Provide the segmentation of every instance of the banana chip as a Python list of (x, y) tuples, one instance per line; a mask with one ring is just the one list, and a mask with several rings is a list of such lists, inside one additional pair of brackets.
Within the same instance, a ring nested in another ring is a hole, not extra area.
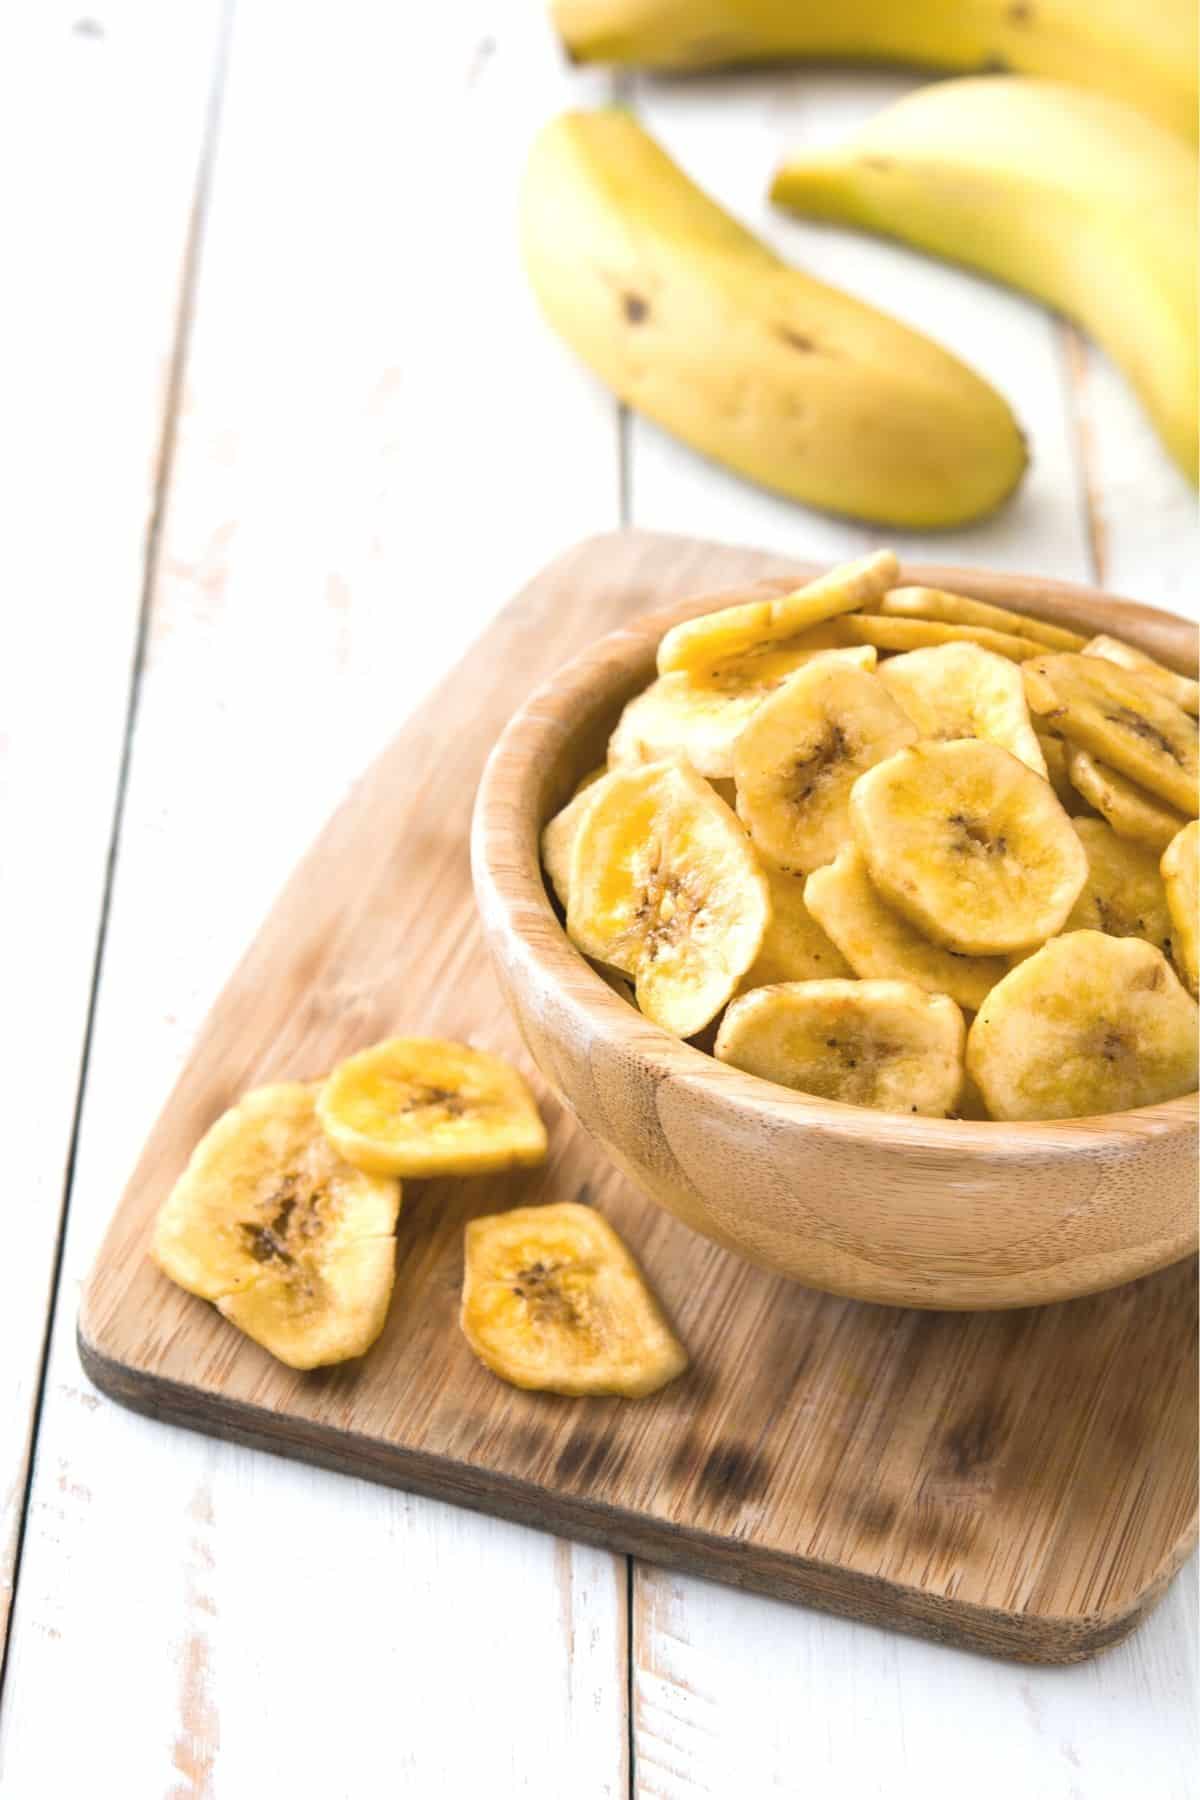
[(1069, 772), (1068, 746), (1062, 740), (1037, 731), (1038, 744), (1046, 765), (1047, 777), (1065, 810), (1072, 815), (1087, 811), (1087, 804), (1081, 792), (1072, 783)]
[(608, 755), (609, 769), (628, 768), (675, 759), (683, 760), (709, 779), (726, 779), (731, 775), (734, 744), (765, 696), (763, 692), (748, 689), (736, 694), (696, 680), (683, 672), (661, 676), (627, 704), (609, 742)]
[(879, 1110), (942, 1117), (955, 1109), (963, 1079), (964, 1020), (954, 1001), (903, 981), (835, 979), (784, 984), (755, 990), (731, 1003), (717, 1035), (715, 1054), (720, 1059), (761, 1078), (823, 1098)]
[(544, 827), (541, 837), (541, 861), (564, 912), (569, 903), (569, 876), (571, 855), (575, 839), (585, 811), (594, 795), (597, 783), (605, 778), (607, 771), (602, 768), (590, 773), (580, 782), (570, 800)]
[(681, 669), (700, 676), (726, 665), (775, 651), (784, 640), (795, 638), (882, 595), (899, 572), (895, 554), (885, 551), (838, 567), (804, 587), (775, 599), (749, 602), (722, 609), (679, 624), (664, 634), (658, 649), (659, 674)]
[(1075, 791), (1106, 820), (1118, 835), (1161, 852), (1186, 822), (1186, 817), (1123, 775), (1100, 762), (1087, 751), (1067, 743), (1063, 748), (1069, 777)]
[(382, 1330), (393, 1286), (396, 1224), (402, 1193), (397, 1181), (366, 1175), (344, 1161), (322, 1132), (315, 1113), (316, 1086), (291, 1082), (257, 1089), (226, 1113), (206, 1133), (158, 1215), (151, 1254), (161, 1270), (182, 1288), (216, 1304), (223, 1315), (289, 1367), (308, 1369), (363, 1355)]
[(1042, 647), (1029, 639), (982, 627), (952, 624), (931, 619), (880, 614), (855, 614), (846, 618), (844, 627), (854, 640), (876, 646), (879, 650), (902, 652), (968, 641), (1017, 663), (1041, 654)]
[(741, 983), (742, 991), (781, 982), (852, 976), (855, 971), (818, 922), (807, 904), (807, 888), (804, 878), (768, 868), (766, 872), (770, 892), (771, 918), (757, 959)]
[(884, 614), (927, 619), (999, 632), (1007, 636), (1025, 638), (1051, 649), (1063, 651), (1079, 651), (1086, 642), (1081, 634), (1000, 606), (934, 588), (914, 586), (892, 589), (880, 604)]
[(609, 963), (633, 977), (639, 1007), (650, 1019), (683, 1038), (694, 1036), (720, 1011), (758, 955), (771, 916), (767, 881), (735, 816), (703, 779), (684, 763), (660, 763), (617, 771), (603, 784), (575, 839), (566, 930), (584, 953)]
[(933, 740), (977, 738), (1001, 744), (1041, 776), (1048, 778), (1046, 761), (1029, 717), (1020, 669), (1015, 663), (968, 641), (908, 652), (881, 663), (878, 676), (917, 727), (920, 737)]
[(916, 739), (918, 731), (875, 674), (823, 660), (801, 671), (763, 705), (738, 740), (733, 761), (739, 811), (761, 856), (775, 866), (791, 872), (809, 871), (832, 859), (850, 836), (848, 810), (850, 791), (862, 772)]
[(377, 1044), (338, 1064), (321, 1088), (317, 1104), (319, 1122), (338, 1152), (357, 1167), (376, 1173), (425, 1178), (491, 1172), (538, 1165), (545, 1159), (548, 1137), (524, 1077), (500, 1057), (467, 1045), (433, 1039), (397, 1037)]
[(1149, 656), (1119, 639), (1101, 633), (1083, 644), (1081, 653), (1107, 660), (1136, 673), (1183, 710), (1194, 716), (1200, 711), (1200, 683), (1168, 669)]
[(1023, 670), (1029, 706), (1056, 735), (1062, 736), (1190, 817), (1197, 813), (1197, 723), (1137, 673), (1092, 655), (1038, 655)]
[(610, 1395), (638, 1398), (653, 1393), (685, 1371), (688, 1360), (633, 1259), (612, 1227), (592, 1208), (570, 1201), (477, 1218), (466, 1225), (461, 1327), (472, 1350), (489, 1369), (514, 1386), (571, 1396)]
[(1061, 928), (1087, 877), (1087, 856), (1050, 785), (1009, 752), (985, 741), (917, 744), (880, 763), (856, 782), (850, 801), (851, 822), (872, 882), (885, 899), (932, 941), (970, 955), (999, 955), (1036, 944)]
[(1092, 929), (1120, 937), (1138, 936), (1168, 954), (1171, 940), (1171, 916), (1158, 858), (1152, 850), (1117, 835), (1103, 819), (1077, 818), (1072, 824), (1085, 850), (1089, 864), (1087, 879), (1066, 921), (1064, 931)]
[(621, 767), (682, 758), (709, 780), (724, 780), (732, 776), (734, 744), (763, 701), (799, 669), (812, 661), (829, 659), (861, 667), (873, 668), (877, 654), (871, 646), (854, 646), (837, 649), (789, 649), (743, 670), (735, 667), (709, 678), (677, 673), (662, 676), (628, 703), (609, 743), (609, 767)]
[(884, 902), (871, 883), (863, 853), (853, 844), (845, 846), (834, 862), (810, 874), (804, 887), (808, 909), (830, 935), (854, 975), (908, 981), (927, 992), (946, 994), (960, 1006), (975, 1012), (988, 992), (1007, 971), (1005, 958), (961, 955), (928, 941), (899, 913)]
[(1200, 824), (1193, 820), (1174, 837), (1161, 858), (1161, 871), (1174, 930), (1175, 945), (1178, 961), (1193, 996), (1198, 993), (1198, 933), (1200, 926), (1198, 915), (1198, 854), (1200, 850)]
[(987, 997), (967, 1037), (967, 1065), (993, 1117), (1000, 1120), (1045, 1120), (1106, 1114), (1156, 1103), (1193, 1092), (1197, 1081), (1197, 1011), (1161, 952), (1136, 937), (1119, 938), (1084, 929), (1052, 939), (1008, 974)]

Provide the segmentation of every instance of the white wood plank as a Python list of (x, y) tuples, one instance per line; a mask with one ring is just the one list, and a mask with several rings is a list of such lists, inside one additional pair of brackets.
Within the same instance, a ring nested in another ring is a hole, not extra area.
[[(1107, 1800), (1135, 1791), (1192, 1800), (1195, 1590), (1191, 1571), (1128, 1646), (1076, 1671), (1017, 1669), (636, 1566), (633, 1651), (635, 1792), (645, 1800), (824, 1793), (949, 1796), (960, 1792), (964, 1765), (981, 1797), (1020, 1792), (1048, 1800)], [(631, 512), (636, 524), (718, 535), (833, 561), (891, 539), (901, 553), (1089, 580), (1094, 572), (1120, 592), (1186, 610), (1195, 605), (1195, 508), (1144, 425), (1119, 375), (1091, 351), (1082, 376), (1068, 359), (1063, 327), (1022, 297), (883, 241), (781, 219), (764, 201), (771, 169), (787, 143), (831, 140), (916, 81), (896, 72), (804, 70), (635, 85), (638, 114), (690, 173), (789, 259), (932, 334), (992, 380), (1009, 399), (1030, 437), (1032, 462), (1019, 496), (993, 519), (951, 534), (889, 534), (823, 516), (764, 494), (687, 451), (642, 419), (629, 422)], [(1090, 545), (1099, 515), (1103, 565), (1093, 571)], [(1076, 440), (1076, 413), (1091, 425), (1091, 442)], [(981, 1759), (978, 1746), (995, 1742), (1004, 1753)]]
[(1097, 581), (1116, 592), (1196, 618), (1200, 616), (1200, 516), (1195, 489), (1167, 454), (1128, 382), (1104, 352), (1064, 326), (1068, 368), (1079, 435), (1079, 469), (1090, 518), (1094, 567)]
[(52, 1277), (142, 598), (144, 558), (187, 244), (221, 15), (220, 0), (200, 0), (170, 15), (149, 0), (107, 0), (98, 8), (23, 0), (6, 8), (0, 28), (0, 234), (5, 256), (4, 330), (0, 335), (0, 475), (4, 496), (5, 599), (0, 606), (0, 986), (7, 1029), (0, 1040), (0, 1088), (14, 1122), (8, 1153), (8, 1240), (0, 1268), (0, 1362), (6, 1379), (0, 1416), (0, 1642), (3, 1646)]
[(747, 1800), (839, 1794), (877, 1800), (920, 1794), (923, 1800), (957, 1800), (967, 1790), (978, 1800), (1124, 1800), (1135, 1793), (1161, 1800), (1195, 1800), (1196, 1590), (1193, 1569), (1181, 1576), (1155, 1616), (1131, 1639), (1095, 1661), (1068, 1668), (1044, 1669), (1004, 1663), (692, 1581), (640, 1578), (635, 1603), (635, 1793), (639, 1800), (686, 1800), (702, 1795)]
[(542, 333), (517, 268), (511, 230), (513, 184), (526, 137), (563, 88), (540, 10), (485, 4), (426, 12), (415, 52), (408, 15), (369, 4), (305, 10), (246, 0), (238, 8), (181, 430), (159, 573), (103, 978), (0, 1737), (3, 1791), (19, 1795), (92, 1792), (95, 1769), (120, 1769), (121, 1792), (235, 1799), (267, 1790), (331, 1800), (377, 1791), (523, 1794), (589, 1800), (626, 1793), (624, 1559), (152, 1425), (87, 1394), (72, 1346), (76, 1292), (120, 1187), (213, 995), (291, 865), (367, 758), (519, 580), (562, 543), (616, 519), (616, 412)]
[(632, 423), (630, 480), (634, 523), (756, 543), (819, 559), (833, 559), (891, 541), (903, 555), (1068, 576), (1080, 574), (1086, 554), (1085, 522), (1074, 473), (1073, 447), (1063, 402), (1063, 374), (1056, 325), (1040, 306), (971, 275), (882, 240), (791, 218), (768, 204), (766, 194), (773, 169), (788, 146), (835, 142), (871, 113), (918, 84), (919, 78), (905, 72), (815, 69), (636, 84), (638, 115), (691, 176), (788, 260), (824, 281), (839, 286), (933, 337), (990, 380), (1009, 401), (1030, 441), (1031, 463), (1018, 494), (993, 517), (952, 533), (899, 533), (832, 518), (766, 493), (689, 453), (643, 419)]

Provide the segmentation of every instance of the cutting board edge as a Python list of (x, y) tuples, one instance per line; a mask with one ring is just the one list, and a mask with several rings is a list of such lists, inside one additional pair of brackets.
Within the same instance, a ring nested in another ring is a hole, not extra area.
[(992, 1609), (790, 1553), (760, 1549), (744, 1560), (736, 1555), (736, 1540), (655, 1520), (642, 1514), (484, 1471), (476, 1465), (420, 1453), (226, 1397), (214, 1404), (202, 1389), (174, 1381), (110, 1354), (85, 1328), (91, 1276), (83, 1289), (75, 1339), (82, 1370), (98, 1391), (129, 1410), (201, 1434), (459, 1506), (640, 1559), (665, 1568), (945, 1645), (1023, 1663), (1062, 1666), (1084, 1662), (1126, 1640), (1155, 1608), (1197, 1543), (1199, 1522), (1196, 1514), (1153, 1580), (1122, 1608), (1092, 1614), (1048, 1615)]

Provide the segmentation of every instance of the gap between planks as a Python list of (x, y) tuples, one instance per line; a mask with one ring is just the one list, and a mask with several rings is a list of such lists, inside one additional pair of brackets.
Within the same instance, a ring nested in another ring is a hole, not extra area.
[(235, 0), (222, 0), (184, 251), (178, 301), (153, 473), (152, 500), (146, 527), (138, 617), (126, 697), (123, 734), (114, 793), (74, 1102), (72, 1108), (59, 1212), (51, 1262), (46, 1319), (39, 1352), (28, 1438), (28, 1451), (16, 1525), (11, 1583), (6, 1613), (0, 1616), (0, 1708), (4, 1698), (12, 1638), (10, 1627), (16, 1609), (45, 1396), (51, 1344), (61, 1296), (64, 1249), (77, 1159), (83, 1103), (87, 1087), (97, 1004), (119, 850), (167, 494), (173, 464), (197, 281), (216, 149)]

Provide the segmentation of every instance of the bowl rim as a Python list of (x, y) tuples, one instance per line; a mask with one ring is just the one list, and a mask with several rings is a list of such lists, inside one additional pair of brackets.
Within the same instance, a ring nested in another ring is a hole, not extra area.
[[(597, 696), (625, 685), (634, 693), (640, 670), (651, 669), (659, 638), (675, 622), (744, 601), (786, 591), (831, 565), (797, 562), (794, 577), (774, 576), (696, 595), (640, 614), (599, 637), (539, 685), (510, 719), (488, 758), (478, 789), (472, 822), (471, 853), (477, 899), (487, 927), (498, 923), (518, 948), (529, 979), (552, 987), (582, 1033), (634, 1057), (650, 1077), (704, 1090), (720, 1105), (843, 1137), (870, 1138), (877, 1147), (957, 1158), (969, 1147), (993, 1157), (1027, 1159), (1040, 1151), (1048, 1158), (1126, 1150), (1131, 1139), (1169, 1135), (1195, 1126), (1197, 1093), (1126, 1111), (1047, 1121), (970, 1120), (884, 1112), (811, 1096), (739, 1070), (655, 1024), (618, 995), (570, 940), (549, 895), (539, 855), (544, 774), (576, 734), (579, 720), (599, 711)], [(1194, 663), (1200, 631), (1190, 620), (1080, 584), (956, 566), (903, 564), (896, 583), (945, 587), (999, 604), (1007, 603), (1051, 622), (1126, 636), (1166, 662)], [(1103, 628), (1093, 622), (1098, 604), (1106, 609)]]

